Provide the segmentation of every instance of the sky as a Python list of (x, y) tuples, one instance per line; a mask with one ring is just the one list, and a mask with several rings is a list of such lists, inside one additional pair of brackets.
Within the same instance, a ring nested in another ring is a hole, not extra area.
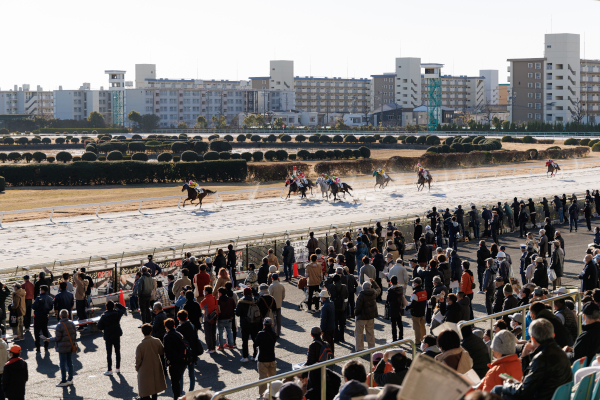
[(422, 1), (410, 0), (306, 0), (297, 2), (268, 0), (187, 1), (126, 0), (82, 1), (58, 0), (53, 2), (36, 0), (22, 1), (0, 0), (3, 38), (0, 59), (0, 91), (29, 83), (34, 90), (40, 84), (44, 90), (77, 89), (86, 81), (94, 88), (109, 87), (105, 69), (127, 70), (126, 80), (135, 81), (135, 63), (156, 63), (157, 77), (175, 79), (247, 79), (251, 76), (268, 76), (270, 60), (294, 60), (294, 75), (366, 78), (373, 74), (394, 72), (395, 57), (420, 57), (422, 62), (444, 63), (443, 74), (478, 76), (480, 69), (498, 69), (500, 84), (507, 81), (507, 58), (543, 57), (544, 33), (576, 33), (581, 35), (581, 56), (587, 58), (600, 60), (600, 1), (594, 0), (459, 0), (452, 2), (437, 0)]

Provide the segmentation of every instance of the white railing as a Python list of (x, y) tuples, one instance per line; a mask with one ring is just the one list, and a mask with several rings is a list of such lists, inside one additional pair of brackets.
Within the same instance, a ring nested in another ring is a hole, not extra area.
[[(181, 209), (181, 199), (187, 198), (187, 194), (171, 196), (117, 201), (109, 202), (59, 206), (53, 206), (41, 208), (20, 210), (4, 211), (0, 212), (0, 229), (3, 229), (2, 222), (5, 215), (39, 212), (50, 212), (50, 222), (53, 222), (54, 211), (59, 210), (81, 208), (96, 208), (95, 215), (99, 218), (100, 207), (121, 204), (139, 203), (138, 208), (138, 212), (142, 213), (142, 205), (144, 202), (168, 200), (173, 199), (179, 199), (177, 208)], [(288, 187), (278, 188), (259, 188), (259, 183), (255, 188), (251, 189), (231, 191), (216, 193), (213, 197), (212, 203), (215, 208), (222, 206), (223, 199), (218, 197), (220, 193), (222, 196), (233, 194), (248, 193), (248, 201), (253, 202), (257, 192), (270, 191), (280, 191), (279, 197), (284, 199), (284, 194)], [(513, 171), (512, 177), (518, 177), (531, 176), (535, 168), (545, 168), (545, 166), (520, 166), (515, 167), (492, 169), (495, 171), (494, 178), (498, 178), (498, 171)], [(466, 176), (475, 174), (475, 180), (479, 180), (479, 175), (491, 171), (489, 170), (475, 172), (464, 171), (441, 173), (435, 172), (433, 184), (437, 182), (439, 177), (446, 177), (455, 176), (455, 181), (457, 181), (461, 175)], [(572, 165), (576, 165), (576, 169), (584, 169), (585, 165), (589, 164), (589, 169), (593, 168), (594, 164), (599, 164), (600, 162), (596, 161), (576, 161), (568, 163), (562, 163), (561, 166)], [(347, 181), (351, 184), (365, 182), (363, 189), (354, 189), (355, 191), (360, 190), (367, 191), (369, 183), (374, 183), (373, 177)], [(414, 172), (409, 172), (394, 176), (395, 180), (414, 177), (412, 184), (415, 184), (417, 179)], [(529, 173), (516, 176), (515, 174), (517, 169), (529, 169)], [(312, 190), (319, 191), (318, 185), (314, 185), (317, 186)]]

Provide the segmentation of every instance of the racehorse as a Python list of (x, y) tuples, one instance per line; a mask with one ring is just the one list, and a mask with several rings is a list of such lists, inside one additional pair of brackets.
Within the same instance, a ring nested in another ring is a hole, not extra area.
[(561, 170), (557, 163), (555, 168), (552, 164), (553, 163), (548, 163), (547, 170), (547, 178), (549, 172), (550, 174), (549, 178), (550, 177), (556, 176), (557, 172)]
[(290, 196), (292, 192), (297, 193), (299, 190), (301, 194), (301, 198), (307, 198), (306, 194), (307, 190), (307, 186), (303, 186), (299, 188), (296, 182), (289, 179), (287, 179), (285, 185), (285, 187), (290, 187), (288, 194), (286, 198), (286, 199), (290, 198)]
[(417, 187), (418, 191), (420, 191), (424, 188), (425, 182), (426, 184), (427, 182), (429, 191), (430, 191), (431, 182), (433, 181), (433, 178), (431, 174), (426, 169), (428, 177), (426, 180), (423, 175), (418, 175)]
[(376, 174), (376, 182), (374, 186), (374, 190), (379, 184), (381, 190), (382, 189), (384, 188), (390, 183), (388, 182), (393, 181), (389, 175), (388, 175), (386, 179), (382, 174)]
[(353, 195), (348, 191), (350, 190), (354, 190), (349, 185), (345, 183), (341, 183), (342, 186), (340, 188), (337, 183), (333, 183), (329, 185), (329, 189), (333, 195), (334, 197), (334, 201), (336, 200), (340, 200), (342, 199), (337, 199), (337, 193), (343, 193), (345, 199), (345, 194), (347, 193), (351, 195)]
[(326, 197), (329, 198), (329, 185), (322, 177), (318, 177), (316, 181), (316, 182), (320, 189), (322, 194), (322, 197)]
[(195, 189), (191, 188), (188, 183), (184, 183), (184, 184), (181, 191), (184, 192), (187, 188), (188, 194), (188, 198), (184, 200), (182, 207), (185, 207), (185, 202), (189, 200), (192, 205), (194, 200), (198, 199), (199, 201), (198, 205), (199, 205), (201, 209), (202, 203), (202, 201), (206, 196), (217, 193), (216, 191), (212, 191), (207, 189), (203, 189), (203, 193), (199, 194), (198, 193)]

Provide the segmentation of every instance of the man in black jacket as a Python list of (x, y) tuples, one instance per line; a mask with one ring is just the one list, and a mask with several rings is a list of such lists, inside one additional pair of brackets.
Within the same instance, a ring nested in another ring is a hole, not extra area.
[[(257, 367), (259, 375), (259, 380), (276, 375), (276, 367), (275, 346), (278, 338), (276, 333), (273, 328), (273, 322), (271, 318), (265, 318), (263, 322), (263, 328), (256, 336), (254, 343), (255, 354), (257, 352)], [(267, 388), (267, 384), (259, 386), (259, 397), (263, 394)]]
[[(40, 288), (40, 295), (35, 300), (32, 306), (34, 313), (34, 334), (35, 344), (37, 352), (40, 352), (40, 333), (46, 337), (50, 337), (50, 334), (48, 330), (48, 316), (53, 308), (53, 300), (48, 294), (48, 287), (43, 284)], [(48, 342), (44, 342), (44, 347), (47, 352), (48, 349)]]
[(418, 277), (413, 279), (413, 293), (410, 299), (411, 303), (405, 307), (406, 310), (410, 310), (411, 312), (413, 327), (415, 334), (415, 345), (420, 346), (422, 339), (426, 334), (425, 319), (425, 315), (428, 296), (426, 291), (421, 286), (422, 282), (421, 278)]
[(228, 244), (227, 263), (227, 267), (229, 271), (230, 277), (232, 278), (233, 288), (235, 289), (237, 286), (236, 270), (237, 268), (237, 260), (236, 253), (234, 249), (232, 244)]
[(72, 293), (67, 290), (67, 282), (61, 282), (59, 286), (60, 290), (58, 294), (54, 297), (54, 308), (57, 319), (60, 319), (59, 314), (61, 310), (66, 309), (69, 313), (69, 318), (70, 320), (74, 301), (74, 297)]
[[(388, 384), (402, 385), (404, 379), (409, 369), (411, 362), (408, 358), (403, 350), (399, 351), (395, 350), (385, 352), (382, 360), (378, 363), (373, 375), (377, 385), (382, 387)], [(395, 371), (385, 373), (385, 367), (388, 361), (388, 358)]]
[(120, 324), (120, 320), (126, 313), (126, 308), (122, 305), (108, 300), (106, 303), (106, 312), (102, 314), (98, 323), (97, 326), (99, 330), (104, 331), (103, 336), (106, 348), (108, 369), (104, 374), (108, 376), (113, 374), (112, 369), (112, 349), (114, 346), (116, 359), (116, 374), (120, 372), (121, 355), (120, 350), (120, 338), (123, 334)]
[(573, 347), (565, 346), (563, 349), (567, 354), (572, 362), (580, 359), (585, 356), (587, 365), (590, 365), (593, 360), (600, 351), (600, 308), (595, 302), (589, 302), (584, 305), (582, 310), (583, 316), (582, 327), (582, 331), (575, 341)]
[(251, 305), (256, 304), (256, 300), (253, 297), (252, 290), (249, 286), (243, 289), (243, 298), (239, 300), (234, 314), (239, 317), (241, 330), (242, 346), (242, 357), (241, 362), (247, 362), (256, 358), (256, 348), (254, 348), (253, 355), (249, 356), (248, 340), (251, 338), (254, 343), (257, 334), (260, 330), (262, 326), (260, 321), (262, 321), (259, 316), (259, 321), (252, 322), (252, 321), (248, 319), (248, 312)]
[(333, 283), (327, 287), (331, 297), (330, 298), (334, 304), (335, 310), (335, 326), (334, 343), (345, 343), (345, 339), (344, 335), (346, 323), (346, 305), (348, 298), (348, 291), (347, 286), (341, 283), (342, 275), (337, 273), (333, 275)]
[(153, 309), (153, 313), (155, 314), (154, 319), (152, 323), (153, 328), (151, 336), (159, 339), (162, 341), (166, 333), (164, 323), (166, 321), (167, 317), (166, 313), (163, 311), (162, 306), (160, 302), (155, 302)]
[(442, 322), (446, 322), (457, 323), (461, 321), (462, 313), (462, 309), (460, 304), (458, 304), (458, 300), (456, 294), (451, 293), (447, 296), (446, 305), (446, 312)]
[(486, 260), (492, 255), (488, 249), (484, 240), (479, 241), (479, 248), (477, 251), (477, 271), (480, 289), (479, 294), (484, 294), (484, 273), (487, 267)]
[(495, 277), (495, 286), (496, 286), (495, 290), (493, 306), (493, 313), (498, 313), (502, 311), (503, 306), (505, 298), (503, 288), (504, 290), (504, 279), (500, 276)]
[[(194, 326), (188, 318), (188, 314), (186, 310), (181, 310), (176, 314), (179, 321), (179, 325), (176, 329), (177, 332), (181, 334), (190, 347), (193, 353), (192, 356), (195, 361), (186, 366), (190, 382), (189, 388), (189, 392), (193, 391), (195, 387), (195, 381), (194, 368), (196, 364), (198, 356), (203, 353), (202, 345), (199, 340)], [(180, 388), (183, 388), (183, 375), (182, 373), (180, 383)]]
[(526, 211), (526, 206), (523, 204), (521, 204), (520, 209), (518, 215), (518, 221), (520, 229), (520, 234), (519, 238), (524, 238), (527, 233), (526, 224), (529, 218), (529, 217)]
[(490, 359), (489, 356), (489, 350), (483, 339), (474, 334), (471, 325), (461, 327), (461, 331), (463, 338), (461, 344), (462, 348), (469, 353), (469, 355), (473, 361), (473, 370), (477, 373), (480, 378), (483, 378), (489, 369), (488, 364)]
[[(371, 248), (371, 252), (373, 259), (372, 264), (375, 268), (377, 273), (375, 281), (380, 288), (383, 287), (382, 284), (381, 275), (385, 267), (385, 260), (382, 253), (376, 248)], [(382, 290), (377, 297), (377, 301), (382, 301)]]
[(36, 282), (34, 286), (34, 298), (38, 296), (40, 293), (40, 287), (44, 285), (48, 287), (48, 288), (52, 286), (54, 279), (53, 275), (51, 272), (49, 278), (46, 277), (46, 273), (44, 272), (40, 272), (39, 274), (39, 278)]
[(522, 357), (531, 356), (532, 360), (524, 372), (522, 382), (514, 379), (507, 379), (503, 385), (495, 386), (491, 392), (504, 398), (514, 400), (551, 399), (556, 389), (562, 385), (571, 382), (573, 378), (570, 361), (566, 354), (557, 344), (553, 338), (554, 331), (553, 326), (550, 322), (542, 318), (533, 321), (529, 327), (533, 343), (529, 343), (523, 348)]
[(496, 273), (493, 268), (494, 264), (494, 261), (491, 257), (485, 260), (487, 268), (486, 266), (483, 282), (482, 289), (485, 294), (486, 298), (486, 310), (489, 315), (493, 314), (493, 303), (496, 285), (495, 282), (495, 277)]
[(175, 330), (175, 321), (171, 318), (169, 318), (164, 321), (164, 326), (167, 333), (165, 334), (163, 339), (164, 347), (164, 354), (168, 368), (170, 377), (174, 400), (178, 400), (181, 395), (181, 380), (186, 367), (184, 360), (185, 345), (183, 336)]
[(27, 363), (20, 357), (21, 351), (21, 346), (15, 345), (10, 348), (9, 353), (10, 357), (9, 361), (5, 364), (2, 376), (2, 389), (7, 399), (25, 399), (25, 391), (26, 383), (28, 380), (28, 370)]
[(567, 328), (562, 323), (559, 318), (554, 315), (543, 303), (536, 301), (531, 303), (529, 309), (532, 320), (536, 320), (542, 318), (548, 320), (553, 325), (554, 341), (562, 348), (565, 346), (573, 346), (574, 342), (574, 338), (572, 338)]
[(282, 254), (283, 264), (285, 277), (285, 281), (288, 282), (291, 280), (293, 272), (292, 270), (295, 259), (294, 248), (291, 244), (290, 240), (286, 240), (286, 245), (283, 249)]

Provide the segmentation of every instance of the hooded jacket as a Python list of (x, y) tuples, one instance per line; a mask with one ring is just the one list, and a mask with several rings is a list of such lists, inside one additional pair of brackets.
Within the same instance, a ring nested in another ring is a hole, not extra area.
[(435, 360), (453, 369), (460, 374), (463, 374), (469, 371), (473, 366), (473, 361), (469, 354), (466, 350), (460, 347), (446, 351), (444, 351), (440, 354), (435, 357)]
[(16, 290), (15, 290), (13, 294), (13, 302), (12, 309), (16, 311), (15, 312), (16, 316), (19, 317), (24, 316), (26, 312), (26, 303), (25, 305), (26, 292), (24, 289), (20, 288)]
[(367, 289), (363, 289), (359, 294), (356, 301), (355, 312), (356, 320), (369, 320), (374, 319), (378, 317), (377, 303), (376, 299), (381, 292), (381, 290), (375, 281), (371, 282), (372, 287)]
[(103, 313), (97, 325), (98, 329), (103, 331), (103, 337), (105, 341), (112, 342), (117, 341), (123, 334), (120, 324), (120, 320), (122, 316), (124, 316), (126, 312), (126, 308), (119, 303), (115, 303), (115, 309), (110, 311)]

